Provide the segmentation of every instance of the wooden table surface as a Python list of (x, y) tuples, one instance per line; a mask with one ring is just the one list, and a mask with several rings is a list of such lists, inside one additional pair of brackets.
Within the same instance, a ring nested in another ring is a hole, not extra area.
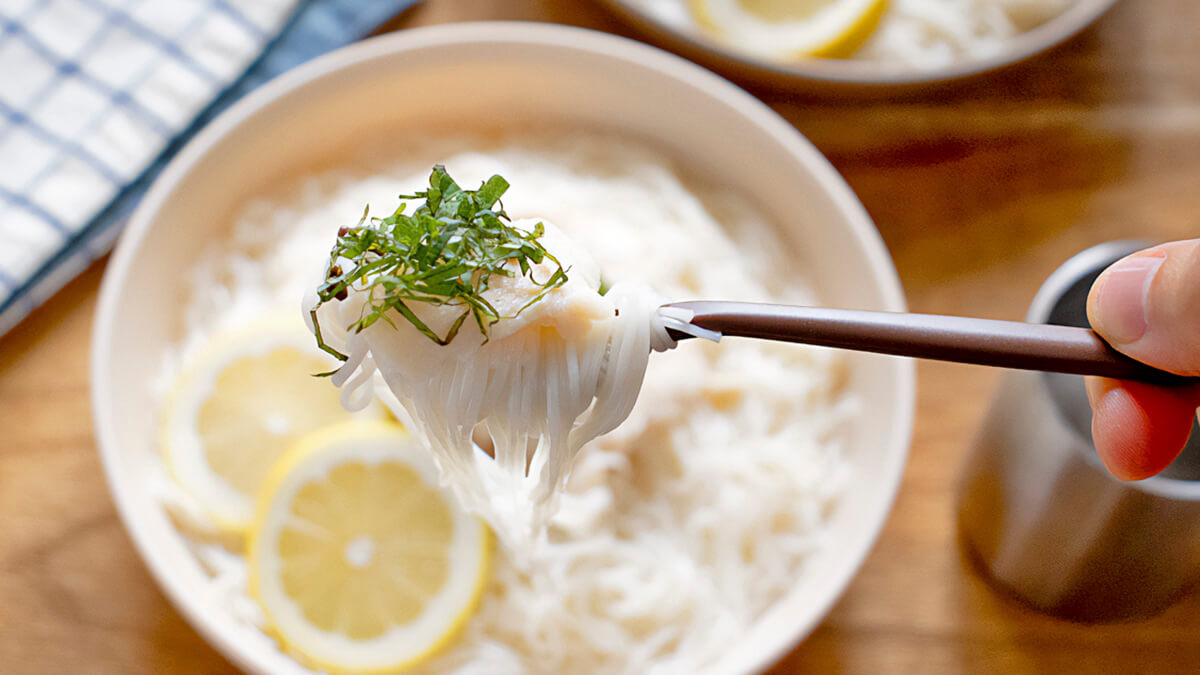
[[(895, 258), (913, 310), (1018, 319), (1043, 278), (1068, 256), (1096, 242), (1127, 237), (1174, 238), (1200, 235), (1200, 5), (1195, 0), (1124, 0), (1092, 29), (1054, 52), (1003, 73), (943, 91), (892, 101), (834, 101), (756, 90), (826, 153), (866, 204)], [(133, 550), (110, 501), (97, 457), (88, 408), (88, 344), (96, 295), (104, 264), (100, 261), (0, 342), (0, 667), (5, 673), (221, 673), (233, 670), (165, 601)], [(775, 673), (1183, 673), (1200, 669), (1200, 598), (1193, 596), (1152, 621), (1090, 628), (1044, 617), (992, 592), (963, 561), (954, 536), (953, 487), (963, 456), (1000, 375), (988, 369), (921, 362), (917, 424), (910, 462), (894, 513), (866, 565), (824, 625), (780, 664)], [(394, 21), (391, 28), (466, 19), (522, 18), (572, 23), (630, 34), (592, 4), (539, 0), (431, 0)]]

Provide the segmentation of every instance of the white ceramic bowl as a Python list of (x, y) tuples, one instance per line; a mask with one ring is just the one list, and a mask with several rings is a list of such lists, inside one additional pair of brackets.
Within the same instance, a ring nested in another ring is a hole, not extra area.
[[(182, 276), (198, 249), (227, 229), (230, 217), (246, 200), (282, 180), (343, 161), (366, 130), (386, 128), (389, 133), (414, 133), (437, 120), (465, 125), (547, 123), (614, 129), (662, 147), (695, 173), (732, 186), (755, 199), (793, 241), (825, 301), (839, 306), (903, 311), (902, 288), (880, 237), (850, 189), (810, 144), (765, 106), (725, 81), (681, 59), (628, 40), (577, 29), (528, 24), (485, 23), (428, 28), (379, 37), (327, 55), (268, 84), (218, 118), (189, 143), (155, 183), (132, 218), (109, 265), (102, 287), (92, 347), (92, 404), (101, 455), (114, 500), (137, 549), (160, 586), (184, 617), (232, 662), (253, 673), (298, 673), (302, 670), (261, 634), (241, 627), (212, 599), (200, 591), (205, 574), (153, 496), (147, 476), (156, 448), (155, 404), (148, 383), (172, 341), (180, 339)], [(910, 362), (858, 354), (852, 359), (849, 385), (863, 400), (863, 414), (849, 442), (858, 479), (833, 517), (838, 544), (821, 553), (791, 591), (711, 672), (754, 673), (770, 665), (814, 629), (854, 576), (887, 518), (905, 463), (913, 419), (914, 371)]]
[(1044, 24), (1011, 39), (1005, 48), (985, 58), (963, 59), (945, 67), (922, 69), (851, 59), (812, 59), (787, 63), (763, 59), (715, 40), (697, 27), (663, 20), (638, 0), (600, 0), (622, 18), (657, 42), (701, 63), (737, 79), (770, 85), (788, 84), (817, 89), (833, 87), (843, 91), (889, 91), (896, 88), (913, 88), (962, 79), (985, 73), (1026, 60), (1067, 40), (1086, 28), (1108, 10), (1117, 0), (1078, 0), (1059, 15)]

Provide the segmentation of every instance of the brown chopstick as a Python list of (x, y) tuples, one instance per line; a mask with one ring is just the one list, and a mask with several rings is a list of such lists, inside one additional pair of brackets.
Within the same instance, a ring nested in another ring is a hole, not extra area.
[[(919, 358), (1011, 368), (1107, 377), (1165, 385), (1200, 385), (1200, 378), (1184, 377), (1143, 364), (1116, 351), (1095, 332), (1084, 328), (951, 316), (838, 309), (739, 302), (695, 301), (666, 305), (693, 311), (692, 324), (728, 336), (749, 337)], [(672, 330), (675, 339), (690, 337)]]

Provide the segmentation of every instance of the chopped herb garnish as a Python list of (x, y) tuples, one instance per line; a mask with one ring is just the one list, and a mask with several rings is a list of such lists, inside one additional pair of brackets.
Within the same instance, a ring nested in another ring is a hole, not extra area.
[[(440, 346), (451, 342), (470, 316), (486, 340), (493, 323), (514, 317), (568, 279), (560, 262), (538, 242), (545, 229), (540, 221), (530, 232), (514, 228), (499, 201), (510, 185), (499, 175), (492, 176), (476, 190), (463, 190), (439, 164), (433, 168), (428, 189), (398, 197), (402, 200), (425, 199), (412, 214), (406, 214), (404, 202), (387, 218), (370, 218), (365, 210), (357, 226), (340, 229), (327, 267), (325, 281), (318, 287), (318, 303), (311, 311), (318, 347), (345, 362), (348, 357), (323, 342), (316, 309), (326, 302), (345, 299), (351, 290), (369, 294), (359, 318), (347, 328), (358, 333), (381, 319), (392, 324), (391, 312), (399, 315)], [(503, 316), (483, 297), (493, 275), (514, 276), (514, 266), (541, 291), (512, 316)], [(411, 303), (460, 306), (464, 309), (442, 336), (437, 334), (413, 312)], [(549, 259), (557, 268), (543, 281), (534, 280), (532, 266)]]

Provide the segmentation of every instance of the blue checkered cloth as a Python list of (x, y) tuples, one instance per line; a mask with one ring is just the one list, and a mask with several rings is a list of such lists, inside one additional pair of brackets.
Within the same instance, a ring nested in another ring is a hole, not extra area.
[(295, 65), (361, 38), (418, 0), (0, 0), (0, 336), (110, 248), (126, 218), (163, 166), (198, 129), (247, 92)]

